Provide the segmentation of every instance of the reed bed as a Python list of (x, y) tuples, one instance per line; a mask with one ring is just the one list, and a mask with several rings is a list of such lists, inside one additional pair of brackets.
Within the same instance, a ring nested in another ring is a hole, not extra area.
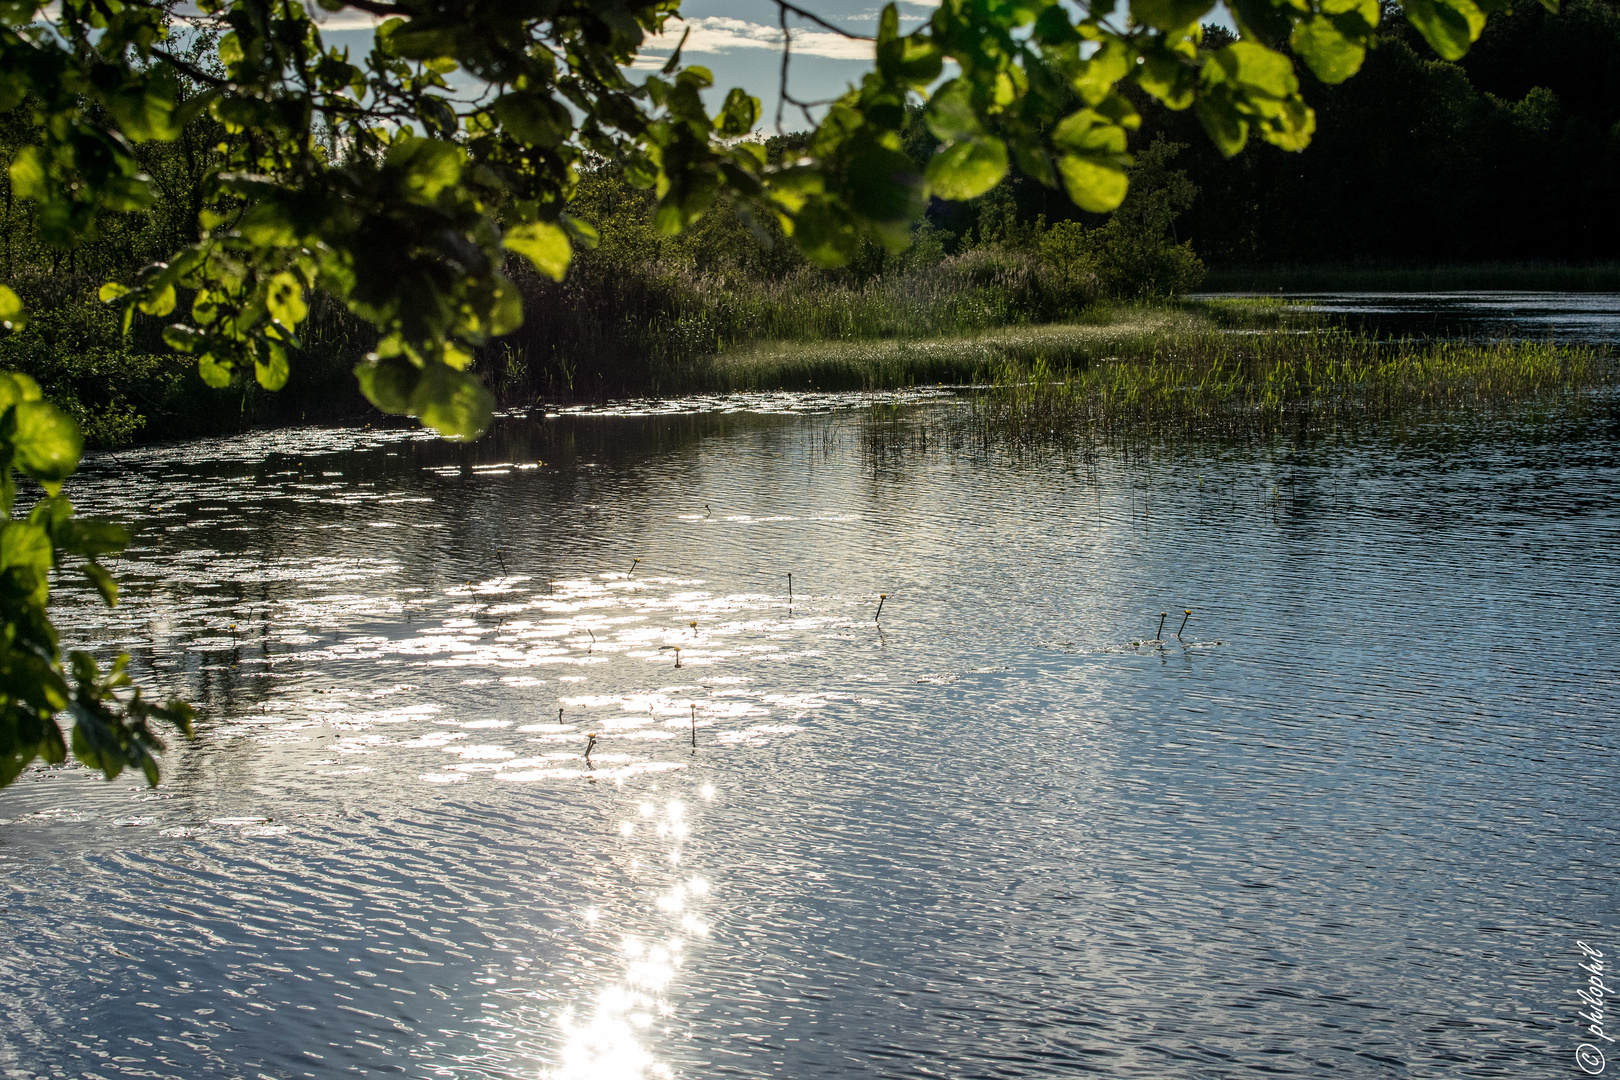
[(931, 384), (971, 384), (992, 381), (998, 371), (1022, 369), (1043, 361), (1049, 370), (1083, 369), (1112, 356), (1146, 357), (1169, 342), (1195, 340), (1233, 330), (1305, 329), (1320, 324), (1316, 316), (1299, 313), (1284, 301), (1262, 300), (1166, 303), (1118, 308), (1097, 304), (1064, 323), (1006, 326), (954, 335), (867, 340), (769, 341), (719, 353), (694, 366), (683, 382), (706, 390), (747, 391), (782, 389), (892, 389)]
[(1488, 344), (1418, 341), (1380, 342), (1338, 329), (1302, 334), (1191, 334), (1168, 340), (1142, 357), (1116, 356), (1080, 368), (1056, 366), (1043, 355), (1030, 364), (1006, 362), (996, 368), (965, 411), (966, 437), (985, 445), (1019, 445), (1123, 434), (1263, 436), (1293, 431), (1340, 429), (1410, 414), (1438, 415), (1456, 410), (1487, 412), (1531, 402), (1567, 402), (1616, 383), (1617, 365), (1613, 351), (1530, 342)]

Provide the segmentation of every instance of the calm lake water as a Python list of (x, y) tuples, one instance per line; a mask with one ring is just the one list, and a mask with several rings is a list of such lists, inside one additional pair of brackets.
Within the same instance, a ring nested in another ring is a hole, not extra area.
[(1512, 291), (1473, 291), (1424, 293), (1380, 293), (1358, 292), (1280, 294), (1313, 310), (1341, 317), (1351, 326), (1389, 337), (1461, 337), (1483, 340), (1523, 338), (1609, 346), (1620, 345), (1620, 294)]
[(1618, 951), (1620, 464), (1615, 420), (1549, 420), (1409, 430), (1352, 446), (1201, 448), (1021, 461), (936, 450), (873, 458), (863, 440), (866, 413), (786, 396), (684, 415), (513, 417), (467, 448), (403, 431), (300, 430), (102, 455), (72, 485), (81, 508), (149, 523), (119, 567), (126, 601), (108, 613), (66, 581), (61, 619), (75, 645), (133, 653), (142, 679), (191, 695), (205, 716), (197, 743), (170, 755), (159, 791), (70, 769), (33, 771), (0, 796), (5, 893), (0, 935), (0, 1072), (14, 1077), (907, 1077), (1340, 1075), (1558, 1077), (1576, 1075), (1579, 941)]

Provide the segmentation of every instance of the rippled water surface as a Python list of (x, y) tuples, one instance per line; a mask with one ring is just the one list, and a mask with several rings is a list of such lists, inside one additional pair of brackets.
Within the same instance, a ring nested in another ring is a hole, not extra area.
[(1477, 291), (1420, 293), (1338, 292), (1281, 294), (1311, 310), (1341, 317), (1351, 326), (1387, 337), (1453, 337), (1480, 340), (1551, 340), (1609, 347), (1620, 345), (1620, 294), (1518, 291)]
[(1413, 431), (1353, 447), (1195, 449), (1021, 462), (938, 449), (874, 456), (861, 411), (808, 415), (785, 413), (510, 418), (467, 448), (399, 431), (294, 430), (100, 456), (74, 484), (81, 508), (146, 522), (119, 569), (126, 601), (110, 613), (66, 580), (61, 620), (76, 646), (133, 653), (142, 679), (192, 696), (206, 717), (196, 744), (170, 754), (162, 788), (36, 769), (0, 796), (6, 903), (0, 929), (0, 1072), (15, 1077), (836, 1077), (1189, 1076), (1574, 1076), (1577, 939), (1616, 950), (1616, 660), (1620, 658), (1616, 432), (1610, 420)]

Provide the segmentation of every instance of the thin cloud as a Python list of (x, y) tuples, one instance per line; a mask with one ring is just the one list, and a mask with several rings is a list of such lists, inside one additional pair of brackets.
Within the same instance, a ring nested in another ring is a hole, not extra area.
[(385, 19), (352, 9), (347, 9), (334, 13), (329, 13), (311, 6), (310, 11), (312, 19), (322, 31), (330, 32), (360, 30), (375, 30)]
[[(762, 49), (779, 51), (784, 43), (780, 27), (726, 17), (714, 16), (667, 23), (665, 33), (646, 42), (644, 51), (669, 53), (678, 45), (687, 26), (691, 31), (682, 55), (723, 53), (739, 49)], [(811, 56), (831, 59), (872, 61), (874, 54), (873, 42), (852, 39), (822, 29), (796, 29), (792, 30), (792, 53), (797, 56)], [(636, 67), (640, 68), (644, 61), (638, 60)]]

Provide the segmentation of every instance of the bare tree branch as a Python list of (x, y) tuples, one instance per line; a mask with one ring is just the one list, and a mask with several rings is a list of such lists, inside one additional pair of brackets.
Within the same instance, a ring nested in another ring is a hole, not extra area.
[(856, 34), (848, 31), (807, 10), (785, 0), (773, 0), (784, 14), (791, 13), (843, 37), (853, 40), (872, 41), (876, 39), (872, 36)]

